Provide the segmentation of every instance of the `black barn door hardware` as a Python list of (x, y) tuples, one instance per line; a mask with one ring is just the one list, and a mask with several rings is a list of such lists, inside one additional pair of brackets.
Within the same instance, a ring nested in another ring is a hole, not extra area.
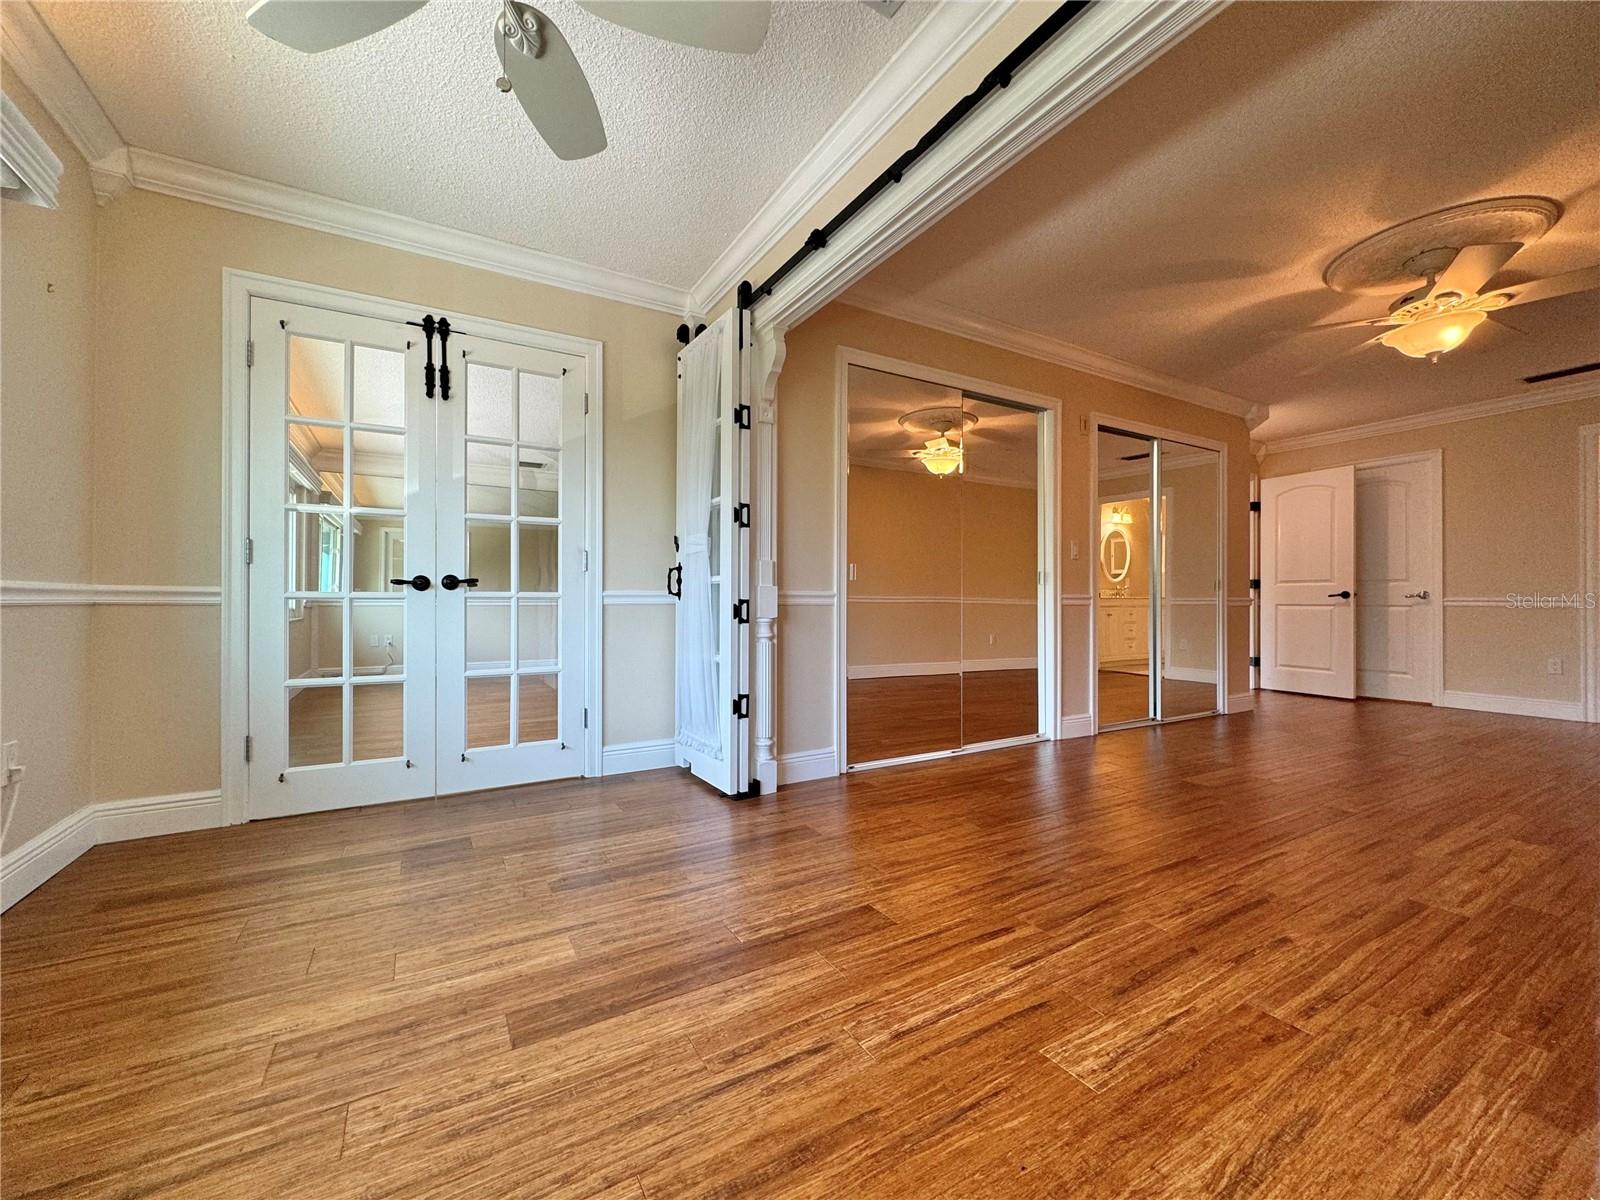
[(444, 318), (439, 318), (436, 325), (440, 341), (439, 383), (441, 400), (446, 401), (450, 400), (450, 374), (446, 354), (448, 339), (451, 331), (449, 321)]
[[(424, 393), (427, 398), (434, 398), (437, 384), (440, 399), (448, 401), (450, 397), (450, 375), (446, 355), (448, 339), (451, 329), (448, 319), (427, 314), (421, 321), (407, 321), (407, 325), (419, 328), (424, 332), (426, 343), (426, 359), (424, 371)], [(436, 333), (439, 339), (439, 361), (436, 367), (434, 357), (434, 338)]]

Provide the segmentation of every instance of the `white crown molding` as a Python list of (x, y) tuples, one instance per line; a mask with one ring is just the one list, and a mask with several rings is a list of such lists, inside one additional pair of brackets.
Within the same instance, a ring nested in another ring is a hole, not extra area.
[(690, 289), (692, 311), (706, 314), (819, 203), (906, 114), (1010, 11), (1016, 0), (941, 0), (754, 216)]
[(1202, 385), (1195, 384), (1057, 339), (984, 317), (968, 314), (940, 302), (890, 294), (859, 284), (843, 296), (840, 301), (883, 315), (979, 342), (1235, 416), (1244, 419), (1251, 430), (1267, 418), (1266, 406)]
[(0, 581), (0, 607), (118, 605), (157, 606), (214, 606), (221, 604), (221, 588), (211, 586), (135, 585), (15, 580)]
[(512, 277), (679, 315), (687, 309), (687, 291), (525, 247), (133, 147), (129, 152), (132, 185), (146, 190), (465, 265)]
[(6, 168), (19, 181), (15, 190), (8, 185), (8, 197), (52, 209), (56, 207), (60, 179), (64, 169), (62, 162), (8, 96), (0, 95), (0, 147)]
[(1576, 401), (1600, 396), (1600, 378), (1592, 377), (1549, 383), (1526, 392), (1395, 418), (1261, 443), (1266, 454), (1274, 454), (1378, 437), (1439, 425), (1455, 423)]
[(86, 162), (92, 163), (124, 146), (122, 137), (31, 3), (20, 0), (5, 4), (5, 20), (0, 26), (0, 49), (25, 84), (55, 120)]

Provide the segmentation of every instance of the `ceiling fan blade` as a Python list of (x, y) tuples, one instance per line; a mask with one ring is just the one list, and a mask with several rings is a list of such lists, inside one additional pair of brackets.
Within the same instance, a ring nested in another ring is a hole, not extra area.
[(1303, 377), (1318, 373), (1343, 359), (1356, 354), (1363, 350), (1380, 344), (1383, 333), (1363, 341), (1338, 354), (1297, 372), (1297, 377)]
[(1467, 246), (1459, 250), (1456, 256), (1437, 278), (1429, 296), (1436, 296), (1445, 292), (1455, 292), (1468, 296), (1480, 294), (1488, 282), (1521, 247), (1521, 243), (1510, 242)]
[(1500, 289), (1496, 289), (1496, 293), (1506, 293), (1512, 297), (1503, 308), (1539, 301), (1575, 293), (1600, 289), (1600, 264)]
[(755, 53), (765, 41), (770, 21), (771, 0), (579, 0), (580, 6), (595, 15), (640, 33), (682, 45), (745, 54)]
[[(503, 13), (495, 20), (495, 44), (507, 81), (534, 126), (560, 160), (575, 160), (604, 151), (607, 143), (603, 122), (586, 75), (566, 39), (547, 15), (517, 0), (505, 0)], [(510, 26), (514, 15), (519, 26)]]
[(1309, 326), (1299, 332), (1303, 332), (1319, 330), (1344, 329), (1364, 327), (1386, 327), (1393, 326), (1403, 323), (1386, 316), (1351, 321), (1328, 323)]
[(306, 53), (317, 53), (356, 41), (398, 22), (423, 7), (427, 0), (256, 0), (246, 11), (246, 20), (255, 29), (276, 41)]

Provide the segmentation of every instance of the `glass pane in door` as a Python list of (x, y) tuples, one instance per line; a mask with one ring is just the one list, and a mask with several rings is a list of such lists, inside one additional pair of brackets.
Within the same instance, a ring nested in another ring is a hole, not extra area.
[(1035, 410), (968, 394), (964, 408), (972, 419), (962, 437), (960, 561), (962, 666), (961, 683), (961, 742), (968, 746), (1037, 734), (1040, 730), (1038, 674), (1038, 414)]
[(1218, 711), (1219, 631), (1221, 617), (1219, 495), (1220, 456), (1217, 451), (1161, 440), (1159, 491), (1161, 498), (1163, 585), (1161, 589), (1160, 654), (1161, 716), (1166, 719)]
[(1152, 518), (1154, 440), (1146, 437), (1103, 428), (1097, 431), (1099, 513), (1094, 569), (1096, 622), (1098, 718), (1101, 727), (1153, 719), (1156, 715), (1150, 683), (1151, 598), (1156, 579), (1153, 569), (1156, 541)]

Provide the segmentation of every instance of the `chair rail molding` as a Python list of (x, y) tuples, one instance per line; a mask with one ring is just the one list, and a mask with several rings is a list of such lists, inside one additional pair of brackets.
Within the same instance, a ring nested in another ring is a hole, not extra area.
[(62, 582), (23, 580), (0, 581), (0, 606), (10, 607), (107, 605), (158, 606), (174, 605), (197, 606), (215, 606), (221, 603), (221, 586), (156, 585)]

